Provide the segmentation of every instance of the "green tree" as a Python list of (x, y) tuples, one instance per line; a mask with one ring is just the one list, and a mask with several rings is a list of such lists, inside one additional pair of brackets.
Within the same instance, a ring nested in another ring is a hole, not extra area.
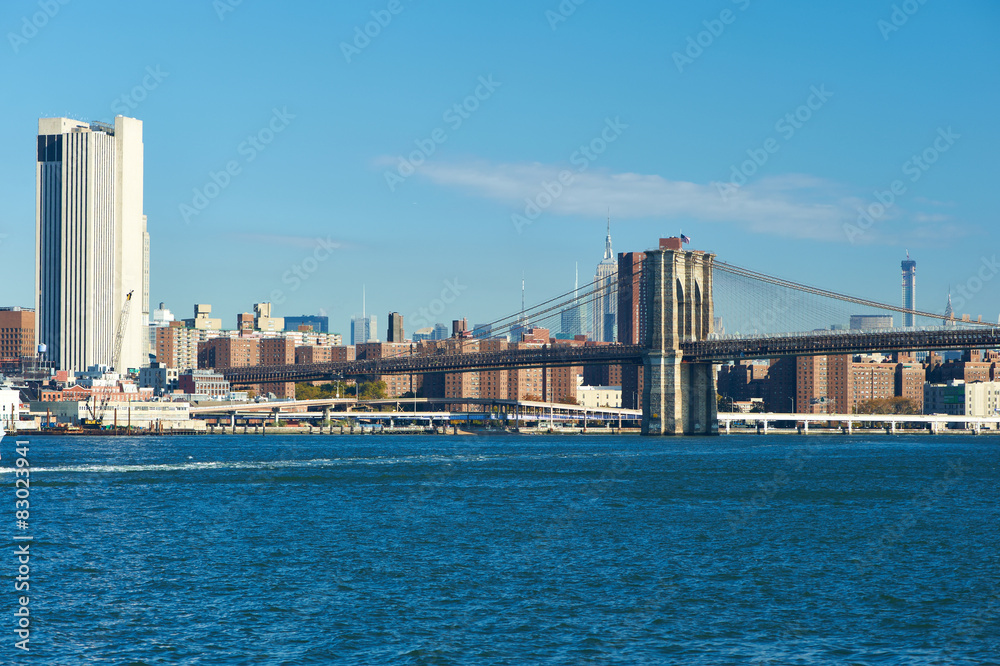
[(362, 382), (359, 387), (358, 393), (361, 400), (378, 400), (385, 399), (387, 395), (387, 387), (385, 381), (379, 381), (375, 382)]
[(922, 413), (919, 406), (916, 402), (911, 399), (903, 397), (894, 397), (890, 398), (881, 398), (864, 401), (858, 404), (855, 409), (855, 413), (860, 414), (892, 414), (915, 415)]

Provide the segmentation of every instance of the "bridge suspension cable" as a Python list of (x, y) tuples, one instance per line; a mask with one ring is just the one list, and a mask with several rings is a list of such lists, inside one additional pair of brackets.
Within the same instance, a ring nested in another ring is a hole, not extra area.
[[(836, 299), (842, 301), (873, 308), (934, 319), (942, 319), (942, 315), (878, 302), (831, 291), (776, 277), (717, 260), (714, 264), (714, 269), (777, 286), (792, 289), (813, 295)], [(987, 326), (995, 326), (988, 322), (967, 321), (955, 320), (964, 324), (975, 324)]]

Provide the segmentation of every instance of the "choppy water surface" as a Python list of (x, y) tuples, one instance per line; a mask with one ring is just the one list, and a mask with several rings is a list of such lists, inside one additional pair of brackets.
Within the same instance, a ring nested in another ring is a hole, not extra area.
[[(595, 663), (666, 664), (997, 664), (1000, 645), (1000, 440), (986, 437), (733, 437), (686, 439), (623, 437), (298, 437), (205, 436), (185, 438), (31, 438), (31, 655), (13, 649), (15, 592), (0, 595), (0, 662), (50, 664)], [(13, 438), (4, 439), (1, 481), (7, 535), (14, 536)], [(9, 545), (0, 561), (0, 574), (10, 580), (18, 567)]]

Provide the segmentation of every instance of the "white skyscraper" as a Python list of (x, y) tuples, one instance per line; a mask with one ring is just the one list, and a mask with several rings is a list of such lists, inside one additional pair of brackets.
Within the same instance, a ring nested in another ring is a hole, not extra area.
[(46, 344), (49, 359), (64, 370), (83, 370), (94, 364), (111, 365), (116, 329), (128, 293), (134, 292), (124, 333), (119, 371), (148, 365), (148, 337), (145, 330), (149, 314), (148, 258), (149, 242), (143, 210), (143, 158), (142, 121), (118, 115), (113, 124), (88, 123), (65, 118), (40, 118), (37, 145), (36, 197), (36, 301), (38, 342)]
[(361, 317), (356, 315), (351, 319), (351, 345), (354, 345), (377, 341), (377, 315), (368, 316), (366, 310), (366, 291), (363, 286), (363, 308)]
[(592, 303), (592, 313), (593, 339), (597, 341), (613, 342), (616, 338), (617, 328), (617, 294), (616, 283), (618, 266), (613, 252), (610, 231), (610, 216), (608, 222), (605, 251), (603, 260), (598, 264), (595, 279), (594, 289), (600, 289), (595, 294)]

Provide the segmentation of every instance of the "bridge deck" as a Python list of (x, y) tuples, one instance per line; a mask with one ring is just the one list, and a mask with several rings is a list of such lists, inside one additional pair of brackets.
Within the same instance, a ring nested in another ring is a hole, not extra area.
[[(357, 377), (400, 374), (420, 374), (442, 372), (466, 372), (507, 369), (641, 363), (649, 350), (637, 345), (603, 345), (590, 347), (546, 346), (541, 348), (472, 353), (401, 356), (390, 358), (332, 363), (230, 368), (219, 371), (234, 385), (325, 380), (338, 377)], [(680, 345), (684, 362), (719, 363), (744, 359), (762, 359), (792, 356), (926, 350), (998, 348), (1000, 344), (1000, 327), (983, 327), (974, 329), (963, 329), (869, 332), (823, 332), (814, 334), (783, 336), (767, 336), (687, 342)]]

